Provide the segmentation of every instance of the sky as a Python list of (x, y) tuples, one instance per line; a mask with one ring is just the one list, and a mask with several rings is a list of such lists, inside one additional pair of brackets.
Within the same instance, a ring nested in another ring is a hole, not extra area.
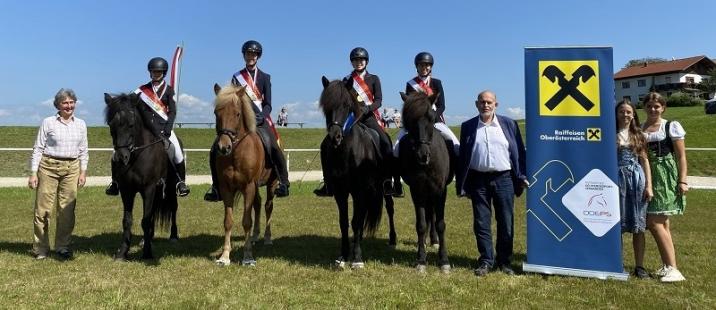
[(273, 119), (282, 107), (287, 107), (290, 122), (305, 122), (307, 126), (320, 127), (324, 124), (317, 102), (322, 89), (321, 76), (338, 80), (352, 71), (348, 56), (352, 47), (363, 46), (370, 52), (368, 71), (379, 76), (382, 84), (384, 107), (400, 109), (402, 104), (398, 91), (405, 91), (405, 82), (416, 75), (413, 59), (418, 52), (430, 51), (435, 59), (433, 76), (443, 81), (447, 124), (456, 125), (478, 114), (473, 102), (480, 91), (490, 89), (498, 95), (498, 113), (520, 119), (524, 117), (524, 48), (551, 46), (609, 46), (613, 48), (615, 73), (630, 59), (647, 57), (682, 58), (700, 55), (716, 58), (715, 23), (716, 1), (690, 1), (687, 5), (663, 0), (645, 1), (452, 1), (218, 1), (3, 1), (0, 20), (0, 125), (39, 126), (42, 119), (55, 113), (52, 101), (59, 88), (73, 88), (79, 99), (76, 115), (92, 126), (103, 126), (104, 93), (130, 92), (150, 80), (145, 66), (150, 58), (158, 56), (170, 59), (177, 44), (184, 42), (185, 52), (182, 63), (176, 122), (213, 122), (213, 84), (227, 84), (232, 74), (245, 66), (240, 50), (244, 41), (252, 39), (261, 42), (264, 52), (257, 66), (271, 75)]

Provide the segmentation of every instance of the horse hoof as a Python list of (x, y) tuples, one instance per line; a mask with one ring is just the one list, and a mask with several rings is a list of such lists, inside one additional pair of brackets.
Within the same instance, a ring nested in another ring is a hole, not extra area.
[(265, 239), (264, 241), (264, 245), (273, 245), (273, 241), (270, 239)]
[(363, 262), (354, 262), (351, 264), (351, 268), (354, 269), (363, 269), (365, 266)]
[(125, 262), (127, 261), (127, 257), (125, 256), (115, 255), (113, 258), (114, 261), (117, 262)]
[(435, 243), (431, 244), (431, 247), (434, 249), (438, 250), (439, 249), (439, 245), (438, 243)]
[(244, 266), (255, 267), (256, 265), (256, 260), (252, 259), (243, 259), (241, 264)]
[(427, 269), (426, 265), (422, 264), (418, 264), (417, 266), (416, 264), (416, 271), (419, 273), (425, 273), (426, 271), (426, 267)]
[(334, 261), (334, 265), (337, 269), (341, 269), (341, 270), (345, 269), (345, 262), (342, 257), (340, 257)]
[(440, 272), (444, 274), (449, 274), (451, 271), (451, 266), (448, 264), (444, 265), (441, 265), (440, 268)]
[(231, 263), (229, 258), (220, 258), (215, 261), (215, 262), (217, 266), (226, 267), (224, 266), (229, 266)]

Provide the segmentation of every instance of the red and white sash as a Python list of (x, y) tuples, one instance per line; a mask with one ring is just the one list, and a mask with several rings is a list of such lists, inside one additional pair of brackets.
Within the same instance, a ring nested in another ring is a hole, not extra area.
[(365, 105), (369, 106), (373, 104), (374, 100), (374, 96), (370, 89), (363, 79), (359, 74), (354, 71), (351, 75), (353, 82), (352, 86), (364, 103)]
[(161, 95), (157, 94), (152, 87), (145, 85), (140, 86), (135, 92), (135, 93), (140, 95), (141, 100), (157, 114), (165, 120), (168, 120), (168, 107), (159, 99), (165, 94), (166, 88), (163, 81), (160, 86), (161, 90)]
[(425, 82), (421, 77), (417, 76), (409, 81), (408, 80), (408, 84), (416, 90), (416, 91), (425, 93), (428, 97), (433, 95), (433, 91), (429, 84), (430, 82), (430, 77), (428, 76)]
[[(241, 86), (245, 86), (246, 91), (250, 98), (258, 108), (262, 112), (262, 106), (263, 96), (259, 90), (255, 82), (255, 79), (251, 77), (246, 67), (233, 76)], [(257, 80), (259, 72), (256, 68), (254, 72), (254, 76)]]

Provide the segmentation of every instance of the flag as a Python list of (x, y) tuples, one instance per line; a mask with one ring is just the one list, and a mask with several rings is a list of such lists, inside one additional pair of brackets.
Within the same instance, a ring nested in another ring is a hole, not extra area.
[(174, 100), (177, 101), (179, 92), (178, 85), (179, 87), (180, 64), (181, 58), (183, 54), (183, 44), (177, 46), (174, 55), (172, 59), (170, 77), (169, 85), (175, 90)]

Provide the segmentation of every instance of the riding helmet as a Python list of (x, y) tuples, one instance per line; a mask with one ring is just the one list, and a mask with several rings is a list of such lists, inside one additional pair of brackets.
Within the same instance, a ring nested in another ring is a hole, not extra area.
[(163, 71), (165, 74), (168, 70), (168, 62), (164, 59), (160, 57), (155, 57), (149, 60), (147, 67), (149, 72), (150, 71)]
[(369, 60), (369, 56), (368, 52), (365, 48), (361, 47), (355, 47), (350, 53), (350, 60), (352, 61), (355, 59), (365, 59), (367, 63)]
[(248, 52), (252, 52), (256, 53), (259, 58), (261, 57), (262, 53), (262, 47), (260, 43), (254, 40), (249, 40), (244, 43), (242, 47), (242, 54), (244, 54)]
[(434, 60), (432, 55), (428, 52), (420, 52), (415, 56), (414, 63), (416, 66), (421, 63), (427, 63), (431, 65), (435, 64), (434, 63)]

